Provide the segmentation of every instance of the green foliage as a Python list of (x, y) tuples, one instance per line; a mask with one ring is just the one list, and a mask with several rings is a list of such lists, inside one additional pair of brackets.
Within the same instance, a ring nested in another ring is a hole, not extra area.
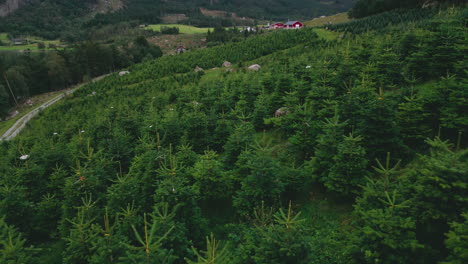
[[(162, 52), (159, 47), (148, 43), (144, 36), (140, 36), (131, 47), (127, 47), (123, 50), (119, 50), (114, 45), (109, 47), (91, 42), (76, 45), (72, 49), (56, 51), (49, 51), (44, 54), (0, 54), (0, 63), (5, 59), (0, 68), (0, 74), (2, 75), (0, 79), (0, 116), (3, 117), (14, 104), (16, 100), (20, 103), (29, 96), (61, 89), (67, 88), (71, 85), (85, 81), (89, 78), (103, 75), (141, 61), (151, 59), (155, 59), (162, 56)], [(14, 94), (15, 98), (11, 95)]]
[[(358, 0), (355, 4), (353, 8), (348, 11), (349, 16), (355, 18), (360, 18), (379, 13), (390, 10), (401, 8), (420, 8), (429, 3), (428, 7), (432, 7), (429, 5), (432, 3), (422, 0), (369, 0)], [(458, 3), (462, 3), (462, 1), (456, 0), (444, 0), (436, 2), (436, 6), (441, 2)]]
[[(14, 223), (30, 244), (44, 249), (37, 258), (44, 262), (69, 263), (163, 263), (208, 262), (213, 251), (235, 263), (258, 264), (309, 263), (433, 263), (456, 260), (463, 245), (444, 241), (450, 229), (458, 236), (463, 232), (456, 223), (463, 223), (461, 215), (466, 207), (466, 99), (463, 54), (466, 31), (461, 28), (463, 12), (450, 9), (425, 22), (361, 35), (346, 36), (341, 40), (320, 40), (312, 29), (277, 31), (250, 37), (243, 41), (151, 60), (131, 67), (127, 75), (114, 74), (85, 86), (31, 120), (20, 136), (0, 145), (0, 213), (7, 223)], [(85, 43), (73, 50), (34, 55), (52, 60), (46, 67), (30, 57), (16, 68), (7, 57), (2, 57), (1, 68), (18, 85), (22, 75), (27, 87), (43, 86), (41, 74), (51, 69), (52, 84), (60, 86), (67, 72), (61, 65), (78, 64), (69, 74), (75, 79), (88, 75), (90, 70), (105, 71), (109, 66), (101, 61), (111, 57), (114, 63), (131, 63), (120, 56), (136, 47), (146, 49), (152, 46), (140, 37), (134, 44), (120, 51)], [(219, 67), (227, 60), (233, 63), (229, 71)], [(247, 70), (252, 63), (261, 65), (260, 71)], [(220, 245), (214, 237), (227, 242), (228, 246)], [(214, 235), (206, 244), (206, 234)], [(425, 141), (439, 133), (438, 139)], [(205, 69), (195, 72), (196, 65)], [(426, 63), (427, 69), (416, 65)]]
[(337, 154), (333, 157), (334, 165), (330, 169), (328, 176), (324, 181), (325, 186), (331, 190), (347, 195), (353, 193), (357, 193), (358, 188), (364, 183), (364, 180), (368, 173), (366, 170), (368, 162), (365, 156), (365, 150), (361, 145), (362, 137), (358, 136), (356, 138), (352, 133), (348, 136), (344, 136), (343, 142), (338, 145), (337, 150)]
[[(329, 29), (334, 31), (347, 32), (355, 34), (359, 34), (368, 32), (374, 30), (384, 31), (388, 29), (386, 28), (391, 25), (399, 25), (408, 26), (410, 22), (418, 23), (422, 21), (423, 23), (428, 19), (432, 18), (436, 13), (433, 9), (400, 9), (398, 10), (390, 11), (380, 14), (363, 18), (364, 19), (354, 20), (349, 22), (338, 24), (328, 26)], [(379, 2), (385, 2), (384, 0)]]
[(264, 207), (259, 207), (256, 216), (258, 225), (253, 228), (251, 228), (249, 232), (245, 232), (245, 240), (242, 244), (241, 250), (242, 250), (243, 263), (272, 263), (276, 264), (285, 263), (309, 263), (309, 258), (312, 254), (307, 243), (306, 232), (310, 232), (304, 225), (305, 220), (300, 217), (300, 212), (296, 214), (293, 210), (290, 202), (286, 213), (282, 208), (272, 217), (269, 215), (260, 219), (266, 212)]
[(192, 249), (197, 258), (197, 261), (193, 261), (186, 259), (187, 263), (190, 264), (230, 264), (239, 263), (234, 258), (233, 253), (228, 245), (224, 245), (219, 241), (214, 238), (213, 234), (211, 234), (210, 237), (206, 237), (206, 251), (198, 252), (194, 247)]
[(26, 241), (20, 233), (14, 227), (7, 224), (4, 218), (0, 218), (0, 262), (8, 264), (22, 264), (35, 263), (33, 256), (35, 250), (31, 247), (27, 247)]
[[(207, 27), (221, 26), (226, 27), (238, 25), (252, 25), (257, 23), (253, 19), (275, 20), (286, 20), (289, 16), (298, 19), (308, 19), (347, 10), (352, 4), (352, 0), (343, 0), (331, 2), (321, 2), (300, 0), (293, 3), (287, 3), (277, 0), (246, 1), (238, 0), (209, 1), (203, 0), (189, 1), (178, 0), (169, 2), (160, 0), (123, 0), (123, 8), (109, 12), (96, 12), (95, 7), (98, 0), (40, 0), (22, 5), (20, 9), (4, 18), (0, 18), (0, 32), (8, 32), (14, 35), (24, 35), (28, 34), (53, 39), (60, 37), (69, 40), (83, 40), (88, 37), (91, 30), (98, 30), (107, 26), (128, 23), (135, 27), (141, 24), (158, 24), (165, 15), (184, 14), (188, 18), (181, 22), (188, 25)], [(215, 17), (202, 15), (200, 8), (226, 11)], [(247, 16), (252, 19), (240, 19)], [(238, 16), (233, 16), (234, 12)]]
[[(410, 261), (414, 261), (418, 251), (422, 246), (418, 241), (416, 237), (416, 220), (411, 216), (409, 208), (413, 206), (409, 200), (403, 200), (397, 189), (384, 181), (369, 181), (363, 191), (363, 196), (358, 198), (355, 209), (358, 219), (357, 223), (359, 226), (351, 237), (353, 248), (358, 259), (366, 263), (404, 263)], [(421, 259), (420, 263), (424, 263)]]
[(466, 150), (454, 151), (450, 143), (440, 140), (440, 137), (435, 139), (427, 141), (431, 148), (430, 154), (421, 156), (418, 165), (410, 174), (411, 179), (415, 181), (413, 186), (415, 193), (417, 211), (422, 221), (441, 220), (446, 223), (457, 220), (461, 214), (468, 201), (465, 195), (467, 188), (464, 178), (468, 171), (467, 161), (468, 153)]
[(234, 205), (240, 214), (246, 214), (250, 212), (263, 201), (269, 206), (278, 205), (282, 195), (288, 182), (287, 171), (271, 154), (272, 149), (268, 142), (258, 142), (253, 151), (244, 151), (239, 157), (239, 161), (235, 164), (238, 168), (241, 179), (241, 187), (234, 199)]
[(194, 165), (192, 174), (196, 185), (200, 192), (201, 199), (209, 200), (223, 198), (228, 198), (231, 196), (233, 187), (233, 180), (229, 173), (223, 170), (223, 164), (219, 160), (218, 155), (213, 151), (205, 151), (204, 155), (200, 157), (200, 160), (196, 163)]
[(458, 223), (456, 222), (451, 223), (451, 230), (447, 235), (446, 244), (451, 253), (447, 260), (447, 261), (441, 263), (448, 264), (460, 264), (468, 261), (468, 239), (467, 241), (468, 235), (468, 214), (462, 214), (464, 221)]
[(127, 255), (125, 259), (134, 263), (151, 263), (155, 260), (160, 263), (171, 263), (169, 252), (165, 252), (161, 247), (162, 241), (170, 234), (174, 227), (170, 227), (164, 234), (156, 238), (157, 234), (158, 225), (163, 221), (168, 221), (165, 219), (166, 215), (155, 216), (151, 214), (152, 222), (148, 223), (146, 213), (144, 216), (144, 230), (142, 234), (138, 231), (134, 225), (131, 225), (138, 243), (138, 246), (128, 245), (128, 246), (131, 251), (127, 252)]

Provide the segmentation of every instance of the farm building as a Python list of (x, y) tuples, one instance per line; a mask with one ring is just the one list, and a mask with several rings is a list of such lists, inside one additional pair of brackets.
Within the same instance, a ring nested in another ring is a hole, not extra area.
[(270, 28), (275, 29), (280, 29), (285, 28), (285, 25), (282, 23), (274, 23), (276, 24), (272, 24), (270, 27)]
[(271, 29), (298, 29), (303, 27), (303, 25), (301, 22), (297, 21), (289, 21), (285, 23), (276, 23), (271, 25), (270, 24), (268, 28)]
[(175, 54), (180, 54), (186, 52), (187, 50), (184, 46), (181, 46), (177, 47), (177, 48), (175, 52), (177, 53)]
[(14, 38), (16, 39), (11, 39), (10, 41), (12, 46), (13, 45), (22, 45), (26, 44), (26, 41), (24, 39)]
[(285, 25), (285, 28), (291, 29), (291, 28), (295, 29), (298, 28), (302, 28), (303, 26), (303, 24), (301, 22), (297, 21), (289, 21), (283, 25)]

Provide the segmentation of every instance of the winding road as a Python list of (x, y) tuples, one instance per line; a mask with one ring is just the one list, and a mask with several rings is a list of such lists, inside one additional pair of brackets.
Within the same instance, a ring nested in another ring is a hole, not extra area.
[[(0, 135), (0, 141), (5, 140), (10, 140), (19, 134), (29, 121), (33, 118), (40, 112), (68, 95), (72, 93), (84, 85), (89, 83), (85, 83), (77, 85), (73, 88), (64, 91), (64, 92), (41, 105), (25, 115), (18, 120), (2, 135)], [(91, 80), (91, 82), (97, 81), (109, 75), (109, 74), (97, 77)]]

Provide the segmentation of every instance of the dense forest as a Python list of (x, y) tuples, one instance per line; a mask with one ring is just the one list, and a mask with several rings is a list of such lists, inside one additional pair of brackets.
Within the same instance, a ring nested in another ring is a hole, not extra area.
[[(254, 36), (243, 41), (156, 59), (129, 67), (130, 74), (122, 76), (115, 74), (82, 88), (65, 100), (46, 110), (15, 140), (0, 143), (0, 263), (208, 263), (231, 264), (390, 263), (434, 263), (459, 264), (467, 262), (468, 154), (466, 136), (468, 128), (466, 37), (468, 10), (464, 8), (448, 8), (423, 16), (410, 10), (400, 16), (408, 18), (408, 22), (388, 23), (392, 16), (384, 13), (336, 30), (336, 40), (321, 39), (324, 29), (285, 30)], [(232, 67), (220, 67), (226, 61), (232, 62)], [(368, 27), (377, 21), (378, 28)]]
[[(100, 13), (95, 13), (93, 8), (99, 0), (42, 0), (21, 8), (9, 16), (0, 19), (0, 32), (7, 32), (14, 36), (24, 35), (28, 34), (43, 37), (49, 39), (61, 39), (71, 38), (83, 40), (87, 38), (86, 34), (89, 30), (101, 27), (105, 25), (114, 25), (120, 23), (131, 23), (136, 26), (140, 24), (154, 24), (159, 23), (164, 15), (173, 14), (185, 14), (188, 18), (180, 23), (201, 26), (228, 26), (239, 25), (240, 21), (232, 19), (231, 14), (235, 12), (239, 16), (262, 20), (310, 19), (314, 17), (345, 11), (351, 6), (352, 0), (319, 1), (315, 0), (301, 0), (295, 1), (269, 0), (246, 1), (242, 0), (201, 0), (191, 1), (175, 0), (171, 1), (157, 0), (123, 0), (124, 7), (114, 12)], [(228, 12), (225, 17), (212, 17), (203, 15), (200, 10), (201, 7), (216, 10), (222, 10)]]
[(162, 56), (162, 52), (160, 48), (147, 42), (146, 38), (140, 37), (124, 47), (109, 46), (99, 45), (92, 42), (81, 43), (70, 47), (66, 49), (44, 52), (38, 52), (16, 53), (12, 52), (0, 53), (0, 119), (6, 116), (11, 108), (16, 104), (21, 103), (31, 96), (43, 93), (67, 88), (71, 85), (87, 81), (94, 77), (114, 72), (119, 69), (129, 66), (133, 64), (154, 59)]

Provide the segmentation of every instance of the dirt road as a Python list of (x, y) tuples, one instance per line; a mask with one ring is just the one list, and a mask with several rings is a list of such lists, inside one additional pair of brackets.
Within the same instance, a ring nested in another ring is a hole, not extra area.
[[(29, 121), (37, 115), (41, 111), (52, 105), (66, 96), (72, 93), (87, 83), (83, 83), (76, 86), (70, 89), (64, 90), (64, 92), (48, 101), (44, 103), (40, 106), (36, 108), (22, 117), (17, 121), (2, 135), (0, 135), (0, 140), (10, 140), (19, 134)], [(97, 81), (109, 75), (109, 74), (94, 78), (91, 82)]]

